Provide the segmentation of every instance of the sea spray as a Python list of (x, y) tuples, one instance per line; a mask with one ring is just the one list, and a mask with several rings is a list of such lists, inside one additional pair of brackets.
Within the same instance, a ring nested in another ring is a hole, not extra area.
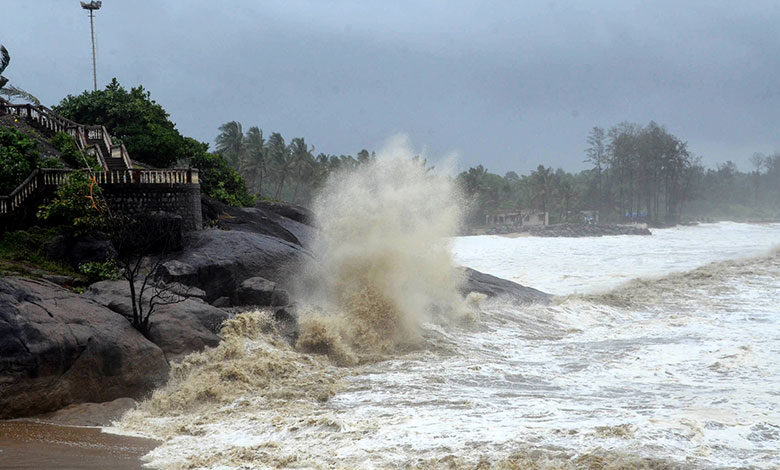
[(152, 396), (122, 418), (123, 429), (159, 438), (167, 438), (180, 433), (197, 434), (198, 425), (232, 413), (237, 406), (253, 406), (283, 410), (292, 403), (317, 403), (327, 401), (339, 388), (340, 374), (323, 360), (294, 350), (282, 337), (270, 311), (259, 310), (238, 315), (225, 323), (220, 333), (222, 340), (217, 347), (191, 354), (172, 365), (168, 384), (153, 392)]
[(339, 364), (348, 365), (360, 360), (367, 360), (420, 343), (420, 324), (434, 314), (443, 317), (468, 311), (458, 292), (459, 275), (454, 266), (448, 238), (456, 234), (460, 220), (459, 198), (452, 180), (426, 168), (424, 162), (413, 158), (403, 144), (397, 141), (379, 154), (377, 160), (331, 175), (314, 204), (318, 233), (311, 249), (318, 258), (302, 268), (296, 296), (303, 304), (299, 348), (304, 351), (327, 354)]

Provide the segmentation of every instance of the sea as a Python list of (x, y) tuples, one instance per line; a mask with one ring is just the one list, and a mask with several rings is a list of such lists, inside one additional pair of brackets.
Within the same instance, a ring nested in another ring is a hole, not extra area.
[[(464, 304), (469, 314), (444, 322), (440, 316), (419, 317), (419, 338), (367, 357), (320, 342), (321, 347), (303, 351), (277, 336), (267, 312), (250, 312), (229, 322), (220, 347), (189, 357), (173, 368), (171, 383), (105, 431), (157, 439), (163, 442), (142, 458), (151, 468), (452, 468), (550, 469), (675, 468), (780, 468), (780, 224), (720, 223), (654, 229), (652, 236), (615, 236), (572, 238), (477, 236), (448, 238), (446, 245), (456, 263), (553, 294), (550, 304), (524, 304), (514, 300), (471, 295)], [(319, 322), (320, 334), (338, 334)]]

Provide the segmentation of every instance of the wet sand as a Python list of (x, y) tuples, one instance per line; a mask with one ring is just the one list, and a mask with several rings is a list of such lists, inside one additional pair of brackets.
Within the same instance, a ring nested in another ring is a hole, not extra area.
[(158, 441), (103, 433), (99, 428), (64, 426), (22, 421), (0, 421), (0, 469), (143, 469), (140, 458), (159, 444)]

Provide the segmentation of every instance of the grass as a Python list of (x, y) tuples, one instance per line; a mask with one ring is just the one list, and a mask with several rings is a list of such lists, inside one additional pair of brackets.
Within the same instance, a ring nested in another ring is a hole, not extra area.
[(50, 259), (45, 254), (44, 247), (57, 233), (55, 229), (51, 228), (31, 227), (31, 229), (0, 233), (0, 275), (21, 275), (38, 278), (48, 274), (67, 276), (83, 281), (83, 276), (65, 263)]

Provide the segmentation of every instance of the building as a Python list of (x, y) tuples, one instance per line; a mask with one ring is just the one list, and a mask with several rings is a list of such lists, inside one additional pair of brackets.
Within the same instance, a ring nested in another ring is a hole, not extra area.
[(545, 212), (533, 210), (525, 210), (521, 209), (516, 211), (486, 214), (486, 225), (489, 226), (545, 226), (549, 224), (549, 214)]
[(582, 222), (588, 224), (599, 224), (599, 211), (593, 210), (584, 210), (579, 212), (580, 217)]

